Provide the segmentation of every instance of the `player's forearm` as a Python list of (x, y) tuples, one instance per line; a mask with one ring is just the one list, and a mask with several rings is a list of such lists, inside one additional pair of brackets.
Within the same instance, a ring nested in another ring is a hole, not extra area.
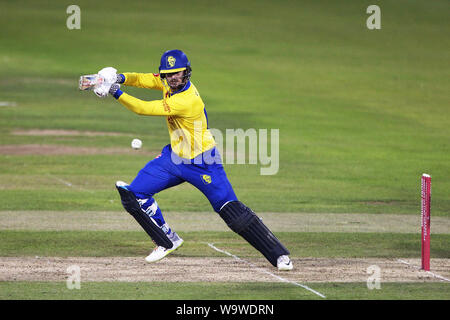
[(123, 84), (129, 86), (141, 87), (143, 86), (140, 80), (141, 76), (139, 73), (123, 73), (121, 74), (123, 77)]
[(113, 96), (123, 105), (131, 111), (135, 113), (140, 115), (159, 116), (166, 116), (171, 115), (170, 110), (167, 105), (165, 105), (163, 100), (148, 101), (144, 101), (127, 94), (119, 90)]
[(150, 73), (123, 73), (119, 75), (120, 79), (124, 85), (137, 87), (142, 88), (146, 88), (153, 89), (162, 90), (162, 85), (159, 78), (159, 75), (155, 75)]

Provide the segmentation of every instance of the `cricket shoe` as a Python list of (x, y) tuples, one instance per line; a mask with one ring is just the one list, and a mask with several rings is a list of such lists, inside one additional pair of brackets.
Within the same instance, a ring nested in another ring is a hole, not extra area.
[(128, 184), (122, 181), (116, 181), (116, 185), (117, 187), (121, 187), (125, 189), (127, 189), (128, 185)]
[(278, 270), (283, 271), (288, 271), (293, 269), (293, 265), (291, 260), (290, 260), (289, 256), (285, 255), (283, 255), (279, 257), (278, 256), (277, 263)]
[(184, 240), (178, 236), (175, 232), (173, 232), (167, 237), (171, 240), (173, 244), (172, 248), (168, 249), (165, 248), (161, 246), (157, 246), (145, 259), (149, 263), (158, 261), (177, 249), (183, 244)]

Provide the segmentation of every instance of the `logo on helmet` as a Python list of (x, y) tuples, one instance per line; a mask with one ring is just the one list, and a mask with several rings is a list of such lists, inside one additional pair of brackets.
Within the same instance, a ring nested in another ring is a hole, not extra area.
[(174, 67), (176, 62), (176, 59), (172, 56), (168, 56), (167, 59), (167, 65), (170, 69), (170, 67)]

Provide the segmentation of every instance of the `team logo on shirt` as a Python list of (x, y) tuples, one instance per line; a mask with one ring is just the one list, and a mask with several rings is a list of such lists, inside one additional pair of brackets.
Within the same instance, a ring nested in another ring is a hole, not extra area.
[(211, 176), (207, 175), (201, 175), (201, 178), (204, 184), (210, 184), (212, 181)]
[(172, 67), (175, 66), (176, 60), (177, 59), (172, 56), (168, 56), (167, 59), (167, 65), (168, 67)]

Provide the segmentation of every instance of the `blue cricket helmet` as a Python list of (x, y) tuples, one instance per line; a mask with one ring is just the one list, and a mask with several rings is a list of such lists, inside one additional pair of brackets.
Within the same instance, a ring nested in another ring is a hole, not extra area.
[(173, 73), (185, 70), (188, 70), (189, 74), (191, 69), (190, 67), (190, 63), (186, 55), (183, 51), (179, 50), (168, 50), (162, 55), (159, 68), (159, 74), (169, 73)]

